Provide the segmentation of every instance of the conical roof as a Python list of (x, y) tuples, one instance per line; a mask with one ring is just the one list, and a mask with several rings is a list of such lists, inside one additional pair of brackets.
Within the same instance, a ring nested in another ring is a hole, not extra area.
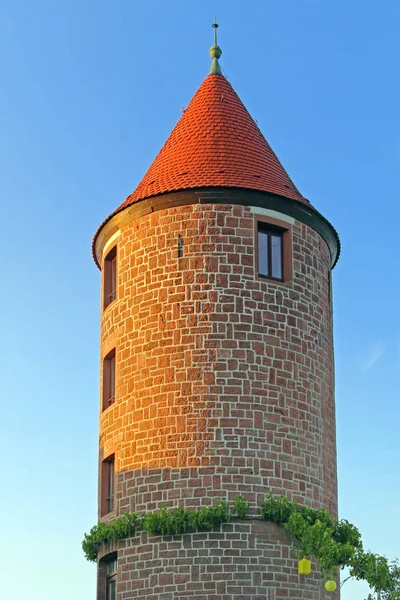
[(165, 194), (187, 190), (202, 190), (206, 188), (239, 189), (267, 193), (255, 201), (265, 207), (269, 206), (272, 210), (285, 212), (312, 227), (321, 235), (328, 245), (331, 254), (332, 266), (336, 263), (340, 250), (340, 243), (337, 233), (330, 223), (299, 192), (238, 96), (222, 73), (219, 61), (222, 52), (217, 43), (217, 33), (218, 24), (214, 22), (214, 45), (209, 49), (212, 62), (210, 73), (202, 83), (162, 148), (138, 186), (116, 210), (103, 221), (94, 236), (92, 246), (94, 261), (100, 266), (97, 242), (105, 239), (100, 237), (103, 228), (114, 216), (130, 206), (147, 199), (158, 197), (154, 202), (159, 208), (163, 204), (159, 197)]
[(231, 85), (222, 74), (212, 73), (206, 77), (162, 148), (140, 183), (135, 190), (115, 212), (114, 214), (138, 201), (164, 193), (187, 189), (210, 187), (242, 188), (272, 193), (310, 205), (297, 189)]

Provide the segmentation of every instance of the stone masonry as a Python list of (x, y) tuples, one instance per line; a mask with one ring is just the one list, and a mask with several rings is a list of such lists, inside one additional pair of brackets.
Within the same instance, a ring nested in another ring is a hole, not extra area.
[[(319, 600), (327, 597), (317, 573), (306, 578), (297, 575), (297, 558), (283, 529), (257, 520), (259, 505), (269, 491), (316, 508), (325, 507), (336, 515), (337, 497), (331, 288), (331, 256), (326, 242), (316, 230), (297, 219), (290, 219), (292, 246), (292, 280), (282, 283), (258, 278), (255, 233), (257, 216), (265, 213), (262, 208), (236, 204), (210, 203), (169, 206), (167, 193), (159, 210), (148, 214), (133, 213), (112, 230), (103, 245), (103, 257), (116, 244), (118, 277), (117, 298), (101, 314), (101, 359), (116, 348), (116, 401), (100, 414), (100, 462), (114, 453), (116, 474), (116, 508), (102, 519), (111, 520), (129, 510), (152, 511), (163, 506), (195, 508), (221, 498), (230, 502), (240, 493), (251, 503), (249, 522), (235, 521), (214, 532), (170, 537), (149, 537), (145, 532), (102, 550), (99, 559), (98, 600), (104, 600), (102, 558), (110, 552), (118, 551), (117, 600), (166, 600), (192, 598), (199, 600), (278, 600), (282, 598)], [(178, 256), (178, 235), (182, 241), (182, 257)]]

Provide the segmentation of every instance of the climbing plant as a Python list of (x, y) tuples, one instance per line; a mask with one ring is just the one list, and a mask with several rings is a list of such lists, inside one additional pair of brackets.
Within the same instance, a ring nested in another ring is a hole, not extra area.
[(231, 510), (228, 504), (222, 501), (216, 501), (212, 506), (202, 506), (199, 510), (187, 510), (181, 507), (173, 511), (163, 507), (158, 511), (143, 515), (137, 512), (127, 513), (117, 518), (111, 523), (100, 522), (91, 529), (89, 534), (85, 534), (82, 547), (87, 560), (96, 562), (98, 549), (105, 543), (125, 539), (135, 534), (137, 530), (145, 530), (151, 535), (175, 535), (197, 530), (202, 531), (210, 531), (216, 529), (223, 523), (229, 522)]
[[(351, 577), (361, 580), (365, 580), (373, 590), (380, 591), (382, 600), (400, 600), (400, 568), (397, 561), (389, 562), (386, 557), (364, 551), (360, 533), (357, 528), (346, 520), (336, 521), (325, 509), (317, 510), (291, 502), (286, 497), (275, 497), (270, 493), (265, 499), (261, 507), (261, 515), (263, 519), (282, 525), (296, 541), (295, 551), (299, 557), (309, 556), (315, 558), (322, 576), (335, 577), (337, 569), (349, 568)], [(373, 600), (373, 596), (369, 595), (368, 600)]]
[[(351, 577), (365, 580), (373, 591), (380, 591), (382, 600), (400, 600), (400, 567), (397, 561), (389, 562), (386, 557), (364, 551), (360, 533), (357, 528), (346, 520), (337, 521), (324, 509), (317, 510), (289, 501), (285, 496), (278, 497), (268, 494), (260, 507), (260, 519), (281, 525), (295, 541), (294, 550), (299, 558), (309, 557), (316, 561), (322, 577), (336, 578), (338, 569), (349, 568)], [(211, 531), (219, 528), (222, 523), (228, 523), (232, 517), (239, 519), (246, 519), (250, 504), (240, 495), (235, 498), (233, 511), (226, 501), (217, 501), (213, 504), (204, 506), (197, 510), (189, 510), (182, 507), (172, 510), (163, 507), (159, 510), (144, 515), (138, 512), (126, 513), (109, 524), (100, 522), (90, 530), (89, 534), (85, 534), (82, 546), (86, 558), (90, 561), (96, 561), (98, 550), (106, 543), (131, 537), (139, 530), (145, 530), (151, 535), (176, 535), (196, 531)], [(366, 600), (373, 600), (372, 594)]]

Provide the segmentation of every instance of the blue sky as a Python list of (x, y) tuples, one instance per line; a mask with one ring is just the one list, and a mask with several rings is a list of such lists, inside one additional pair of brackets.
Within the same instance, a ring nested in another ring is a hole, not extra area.
[[(208, 1), (62, 0), (1, 0), (0, 5), (0, 185), (3, 292), (0, 297), (1, 320), (0, 447), (3, 457), (3, 514), (0, 562), (8, 568), (2, 583), (2, 594), (15, 600), (95, 599), (95, 568), (85, 562), (79, 543), (96, 518), (99, 333), (99, 274), (90, 256), (91, 238), (99, 223), (134, 189), (206, 74), (210, 66), (211, 23), (217, 10), (223, 70), (300, 189), (338, 229), (344, 247), (334, 274), (336, 381), (340, 514), (361, 528), (366, 546), (393, 558), (400, 554), (398, 513), (400, 446), (398, 442), (400, 343), (398, 247), (400, 130), (400, 89), (398, 72), (400, 4), (395, 0), (338, 0), (334, 3), (315, 0)], [(343, 587), (343, 600), (363, 600), (364, 585), (350, 582)]]

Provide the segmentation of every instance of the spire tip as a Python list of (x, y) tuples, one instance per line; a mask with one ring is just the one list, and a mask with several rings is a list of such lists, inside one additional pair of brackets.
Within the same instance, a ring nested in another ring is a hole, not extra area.
[(222, 50), (217, 43), (217, 28), (220, 26), (216, 23), (216, 17), (212, 26), (214, 30), (214, 43), (209, 52), (212, 59), (212, 63), (211, 68), (209, 74), (221, 74), (222, 76), (222, 71), (218, 61), (222, 54)]

